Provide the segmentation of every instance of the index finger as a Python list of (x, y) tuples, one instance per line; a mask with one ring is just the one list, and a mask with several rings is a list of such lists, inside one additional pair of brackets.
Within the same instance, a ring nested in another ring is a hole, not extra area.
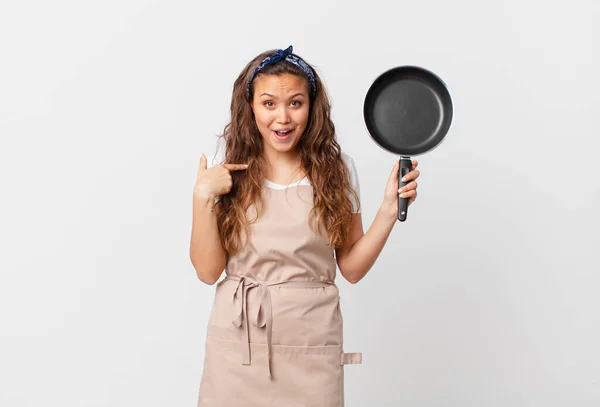
[(227, 170), (234, 171), (239, 170), (243, 170), (247, 169), (248, 165), (246, 164), (223, 164), (223, 165)]

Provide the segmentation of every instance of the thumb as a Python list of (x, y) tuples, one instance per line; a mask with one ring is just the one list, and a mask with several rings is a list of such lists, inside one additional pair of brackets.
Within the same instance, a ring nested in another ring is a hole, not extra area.
[(395, 160), (395, 164), (392, 169), (389, 179), (390, 182), (395, 180), (396, 181), (398, 180), (399, 174), (399, 162)]
[(203, 170), (207, 169), (207, 159), (203, 152), (200, 160), (200, 169)]
[(398, 184), (399, 172), (399, 163), (400, 162), (396, 161), (389, 176), (387, 184), (387, 188), (393, 188), (391, 187), (397, 188)]

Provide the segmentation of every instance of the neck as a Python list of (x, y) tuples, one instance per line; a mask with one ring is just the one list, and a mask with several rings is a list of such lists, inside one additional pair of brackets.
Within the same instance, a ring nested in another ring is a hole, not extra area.
[(287, 152), (281, 152), (267, 148), (265, 148), (263, 157), (266, 165), (266, 177), (272, 180), (293, 177), (302, 171), (301, 158), (301, 153), (295, 150)]

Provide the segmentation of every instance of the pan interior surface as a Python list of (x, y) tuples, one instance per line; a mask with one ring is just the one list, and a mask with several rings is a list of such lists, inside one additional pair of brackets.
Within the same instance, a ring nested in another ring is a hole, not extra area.
[(380, 146), (389, 151), (410, 155), (416, 155), (432, 149), (442, 141), (449, 127), (452, 113), (452, 107), (449, 95), (443, 84), (439, 83), (430, 77), (404, 73), (400, 71), (383, 79), (371, 89), (365, 113), (366, 121), (373, 138)]

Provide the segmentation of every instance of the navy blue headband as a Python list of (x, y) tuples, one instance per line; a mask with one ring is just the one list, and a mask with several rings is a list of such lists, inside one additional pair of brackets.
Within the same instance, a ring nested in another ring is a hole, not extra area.
[(250, 90), (251, 84), (256, 75), (266, 66), (269, 65), (274, 64), (282, 60), (288, 61), (297, 66), (308, 76), (311, 87), (311, 96), (314, 96), (316, 92), (316, 83), (313, 71), (303, 60), (293, 55), (292, 54), (293, 47), (290, 45), (287, 49), (283, 50), (280, 49), (274, 54), (265, 58), (254, 71), (250, 77), (247, 84), (247, 95), (250, 99)]

